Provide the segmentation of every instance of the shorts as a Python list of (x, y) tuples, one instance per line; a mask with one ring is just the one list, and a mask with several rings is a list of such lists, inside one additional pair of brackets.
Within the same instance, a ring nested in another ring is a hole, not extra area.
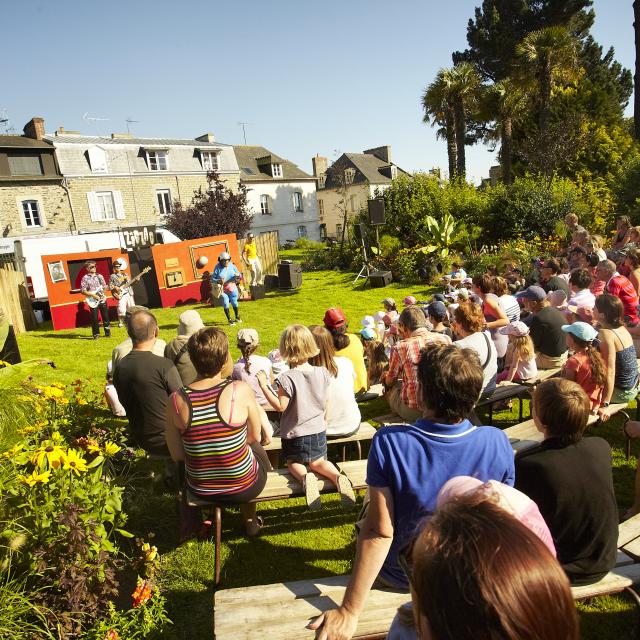
[(306, 464), (322, 458), (326, 458), (327, 452), (327, 445), (326, 432), (296, 437), (289, 439), (282, 439), (282, 452), (287, 462), (297, 462), (302, 464)]
[(117, 310), (118, 317), (122, 317), (126, 315), (126, 311), (131, 307), (135, 305), (133, 293), (129, 292), (122, 296), (122, 298), (118, 301)]

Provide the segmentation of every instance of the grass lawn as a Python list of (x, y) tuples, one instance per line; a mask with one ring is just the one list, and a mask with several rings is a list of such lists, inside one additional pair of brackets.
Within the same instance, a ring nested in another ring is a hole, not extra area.
[[(225, 514), (223, 525), (222, 587), (236, 587), (348, 573), (355, 551), (354, 524), (357, 512), (345, 515), (336, 496), (323, 496), (324, 509), (316, 513), (308, 512), (302, 498), (261, 504), (258, 512), (266, 519), (262, 536), (250, 541), (243, 536), (240, 515), (233, 510)], [(205, 542), (177, 543), (177, 507), (175, 497), (165, 492), (159, 476), (160, 465), (145, 461), (126, 497), (126, 510), (130, 517), (127, 529), (139, 535), (155, 534), (155, 541), (162, 555), (163, 576), (162, 583), (174, 625), (167, 638), (203, 640), (212, 638), (213, 546)], [(360, 318), (381, 308), (380, 301), (390, 295), (400, 303), (404, 296), (411, 294), (422, 300), (430, 294), (427, 289), (393, 284), (383, 289), (352, 287), (354, 275), (337, 272), (304, 272), (301, 290), (269, 293), (264, 300), (241, 304), (242, 326), (228, 327), (222, 310), (194, 304), (207, 325), (219, 326), (229, 334), (234, 357), (240, 356), (234, 341), (239, 327), (254, 327), (261, 336), (263, 354), (277, 345), (280, 333), (287, 324), (296, 322), (308, 325), (321, 323), (326, 307), (337, 306), (343, 308), (355, 333), (360, 329)], [(112, 338), (92, 341), (89, 328), (55, 332), (45, 325), (41, 330), (18, 336), (23, 358), (49, 357), (57, 364), (57, 370), (44, 368), (35, 376), (42, 382), (69, 382), (82, 377), (97, 389), (103, 384), (106, 366), (113, 347), (126, 337), (125, 330), (114, 327)], [(584, 638), (604, 640), (631, 637), (636, 620), (631, 599), (614, 597), (597, 599), (579, 604)], [(614, 480), (620, 509), (625, 509), (632, 500), (635, 461), (625, 461), (619, 418), (594, 429), (610, 442), (614, 451)], [(160, 336), (169, 342), (176, 334), (179, 313), (186, 308), (154, 310), (160, 324)], [(384, 401), (379, 400), (361, 407), (364, 420), (388, 412)], [(518, 422), (515, 405), (513, 412), (496, 413), (493, 423), (502, 427)], [(297, 259), (294, 252), (284, 252)]]

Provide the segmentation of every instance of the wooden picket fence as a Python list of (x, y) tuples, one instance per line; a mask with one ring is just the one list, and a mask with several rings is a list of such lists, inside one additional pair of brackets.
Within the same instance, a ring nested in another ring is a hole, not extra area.
[(15, 270), (13, 264), (5, 262), (0, 269), (0, 309), (9, 319), (14, 328), (16, 334), (36, 329), (36, 321), (28, 291), (26, 286), (24, 274)]
[[(261, 262), (263, 273), (266, 274), (277, 275), (278, 271), (278, 234), (275, 232), (267, 232), (256, 237), (257, 253)], [(242, 273), (246, 283), (251, 282), (250, 272), (245, 264), (241, 261)], [(246, 242), (246, 239), (238, 239), (238, 246), (241, 257)]]

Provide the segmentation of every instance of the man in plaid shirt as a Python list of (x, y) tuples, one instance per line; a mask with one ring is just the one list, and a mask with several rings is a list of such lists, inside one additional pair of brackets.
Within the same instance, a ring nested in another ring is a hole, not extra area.
[(81, 289), (83, 294), (96, 300), (100, 303), (95, 307), (90, 307), (93, 338), (94, 340), (100, 338), (100, 326), (98, 318), (98, 310), (100, 313), (104, 327), (105, 337), (110, 337), (110, 325), (108, 308), (104, 291), (107, 285), (102, 275), (96, 272), (96, 265), (95, 261), (88, 260), (85, 264), (87, 272), (81, 279)]
[(404, 309), (398, 320), (398, 329), (402, 341), (392, 347), (388, 371), (383, 380), (386, 387), (392, 387), (387, 395), (387, 400), (391, 409), (405, 420), (412, 422), (423, 416), (418, 399), (420, 395), (418, 376), (418, 364), (420, 360), (421, 351), (429, 345), (434, 343), (451, 344), (451, 339), (446, 335), (433, 333), (426, 328), (426, 319), (423, 311), (418, 306), (411, 306)]

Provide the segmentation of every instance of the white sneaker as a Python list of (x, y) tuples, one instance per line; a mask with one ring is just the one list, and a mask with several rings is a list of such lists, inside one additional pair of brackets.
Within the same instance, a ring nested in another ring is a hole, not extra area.
[(236, 318), (235, 322), (238, 323), (242, 323), (242, 320), (240, 318)]

